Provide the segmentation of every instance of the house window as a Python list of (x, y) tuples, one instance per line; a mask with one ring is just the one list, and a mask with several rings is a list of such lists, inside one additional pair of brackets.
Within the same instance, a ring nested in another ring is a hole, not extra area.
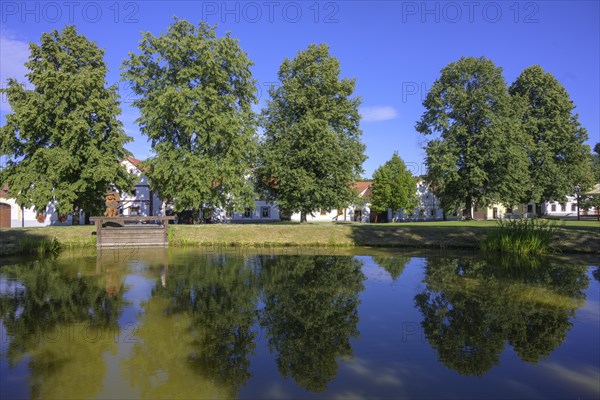
[(130, 215), (133, 216), (139, 216), (140, 214), (140, 206), (131, 206), (130, 209)]
[(506, 209), (506, 213), (508, 214), (512, 214), (513, 212), (512, 208), (511, 207), (507, 207)]
[(320, 211), (320, 215), (327, 215), (328, 213), (329, 212), (325, 209), (321, 209)]
[(252, 214), (252, 209), (250, 208), (245, 208), (243, 216), (245, 218), (251, 218)]
[(556, 204), (553, 203), (551, 206), (551, 211), (554, 212), (556, 211)]
[(572, 212), (576, 212), (577, 211), (577, 207), (575, 203), (572, 203), (571, 206), (571, 210)]
[(137, 189), (133, 189), (131, 193), (132, 196), (135, 197), (137, 193), (136, 190)]
[(431, 209), (430, 212), (430, 214), (432, 217), (435, 216), (435, 209)]
[(566, 205), (565, 203), (561, 203), (560, 205), (561, 209), (562, 212), (566, 211)]
[(270, 207), (261, 207), (261, 214), (262, 218), (270, 218)]
[(424, 209), (420, 209), (419, 212), (419, 216), (421, 216), (421, 217), (425, 215), (425, 211)]
[(228, 218), (233, 218), (233, 212), (230, 208), (229, 210), (226, 210), (225, 217)]
[(527, 207), (527, 213), (533, 213), (533, 206), (532, 204), (528, 204)]

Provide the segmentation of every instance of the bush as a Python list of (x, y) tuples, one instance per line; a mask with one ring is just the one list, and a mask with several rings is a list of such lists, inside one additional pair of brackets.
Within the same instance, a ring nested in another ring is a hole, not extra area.
[(509, 253), (521, 256), (547, 254), (550, 250), (550, 245), (553, 234), (557, 229), (556, 225), (547, 220), (531, 219), (513, 219), (511, 220), (499, 220), (497, 230), (490, 233), (481, 244), (481, 249), (485, 251), (495, 251), (503, 253)]
[(61, 249), (61, 245), (56, 238), (49, 239), (45, 238), (41, 239), (34, 239), (24, 238), (19, 243), (19, 253), (24, 254), (51, 255), (55, 255), (59, 253)]

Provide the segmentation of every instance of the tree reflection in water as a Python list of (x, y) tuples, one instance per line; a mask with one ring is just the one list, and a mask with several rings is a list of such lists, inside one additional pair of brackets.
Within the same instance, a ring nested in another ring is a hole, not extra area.
[(328, 382), (334, 379), (337, 373), (338, 366), (336, 357), (352, 357), (352, 350), (349, 339), (359, 335), (357, 328), (358, 318), (359, 292), (363, 290), (363, 282), (365, 278), (361, 271), (361, 263), (351, 257), (329, 256), (280, 256), (272, 258), (265, 257), (261, 258), (261, 279), (264, 307), (260, 314), (260, 324), (266, 330), (270, 349), (277, 352), (277, 363), (280, 373), (285, 377), (291, 376), (297, 384), (311, 391), (324, 391)]
[(586, 266), (560, 265), (546, 261), (526, 262), (515, 260), (487, 260), (464, 258), (430, 258), (427, 262), (424, 281), (426, 288), (414, 298), (416, 305), (423, 315), (422, 327), (429, 343), (438, 351), (440, 362), (464, 375), (482, 375), (497, 365), (506, 340), (524, 361), (535, 363), (547, 356), (564, 341), (576, 309), (582, 306), (585, 298), (584, 291), (589, 283)]
[[(145, 365), (143, 369), (131, 370), (135, 386), (141, 387), (146, 398), (162, 398), (169, 395), (181, 398), (194, 398), (204, 394), (208, 397), (235, 397), (239, 389), (251, 376), (249, 371), (250, 357), (254, 352), (256, 331), (251, 330), (256, 321), (256, 305), (259, 291), (252, 260), (233, 255), (206, 255), (169, 267), (168, 276), (160, 278), (145, 309), (138, 335), (142, 342), (134, 347), (134, 357), (127, 363), (133, 365)], [(193, 379), (185, 380), (190, 375), (180, 367), (183, 358), (185, 367), (196, 374), (195, 383)], [(163, 375), (162, 381), (158, 386), (150, 381), (159, 373)], [(165, 318), (172, 322), (165, 325)], [(174, 368), (164, 368), (169, 364)]]
[(391, 278), (395, 281), (398, 279), (404, 270), (407, 264), (411, 261), (411, 257), (407, 256), (374, 256), (373, 261), (380, 267), (384, 269), (389, 273)]
[(99, 276), (87, 276), (71, 271), (56, 260), (42, 259), (34, 261), (1, 267), (2, 276), (5, 280), (0, 295), (0, 317), (10, 340), (7, 351), (9, 365), (17, 364), (27, 354), (29, 358), (31, 398), (88, 398), (98, 394), (102, 388), (106, 367), (101, 354), (116, 350), (115, 337), (118, 333), (118, 320), (123, 301), (120, 289), (116, 282), (110, 291)]

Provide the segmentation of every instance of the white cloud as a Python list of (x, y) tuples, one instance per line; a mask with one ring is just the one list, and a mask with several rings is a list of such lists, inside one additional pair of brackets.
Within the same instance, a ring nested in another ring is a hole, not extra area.
[(398, 113), (394, 107), (388, 106), (375, 106), (371, 107), (362, 107), (359, 111), (362, 117), (362, 121), (366, 122), (370, 122), (392, 120), (398, 117)]
[[(28, 71), (24, 64), (28, 60), (30, 52), (28, 42), (14, 39), (10, 37), (3, 31), (0, 35), (0, 63), (0, 86), (5, 87), (7, 78), (13, 78), (22, 84), (27, 82), (25, 75)], [(9, 112), (10, 110), (6, 97), (3, 95), (0, 101), (0, 110)]]
[(573, 393), (578, 393), (573, 397), (583, 397), (598, 398), (598, 394), (600, 394), (598, 383), (600, 380), (600, 373), (597, 368), (597, 366), (587, 365), (582, 365), (577, 368), (570, 366), (568, 368), (555, 362), (549, 362), (541, 365), (547, 370), (554, 374), (554, 378), (571, 385), (573, 389)]

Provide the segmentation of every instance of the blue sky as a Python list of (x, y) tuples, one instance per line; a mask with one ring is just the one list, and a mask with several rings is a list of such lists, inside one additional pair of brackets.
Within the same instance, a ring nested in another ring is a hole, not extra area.
[[(368, 158), (364, 165), (366, 177), (397, 151), (415, 174), (424, 174), (422, 146), (425, 138), (413, 128), (423, 112), (422, 100), (444, 66), (462, 56), (485, 56), (503, 68), (505, 80), (510, 84), (526, 67), (537, 64), (553, 74), (566, 88), (575, 104), (582, 123), (588, 130), (590, 146), (600, 140), (600, 1), (369, 1), (283, 1), (238, 2), (206, 1), (71, 1), (38, 2), (4, 1), (0, 6), (0, 78), (3, 86), (8, 76), (23, 81), (26, 71), (23, 65), (28, 56), (27, 42), (38, 41), (42, 33), (71, 24), (105, 50), (105, 59), (109, 69), (108, 84), (118, 83), (122, 97), (122, 119), (126, 132), (135, 139), (127, 147), (140, 159), (150, 155), (149, 145), (134, 123), (137, 113), (130, 103), (131, 94), (120, 78), (120, 66), (129, 51), (136, 51), (142, 31), (165, 32), (175, 16), (196, 23), (202, 20), (218, 25), (218, 33), (231, 32), (254, 63), (253, 71), (259, 90), (260, 102), (257, 111), (265, 104), (267, 86), (276, 81), (278, 68), (285, 57), (291, 58), (312, 43), (326, 43), (341, 63), (343, 77), (357, 78), (356, 95), (362, 98), (362, 127)], [(0, 124), (10, 110), (4, 97), (0, 104)]]

